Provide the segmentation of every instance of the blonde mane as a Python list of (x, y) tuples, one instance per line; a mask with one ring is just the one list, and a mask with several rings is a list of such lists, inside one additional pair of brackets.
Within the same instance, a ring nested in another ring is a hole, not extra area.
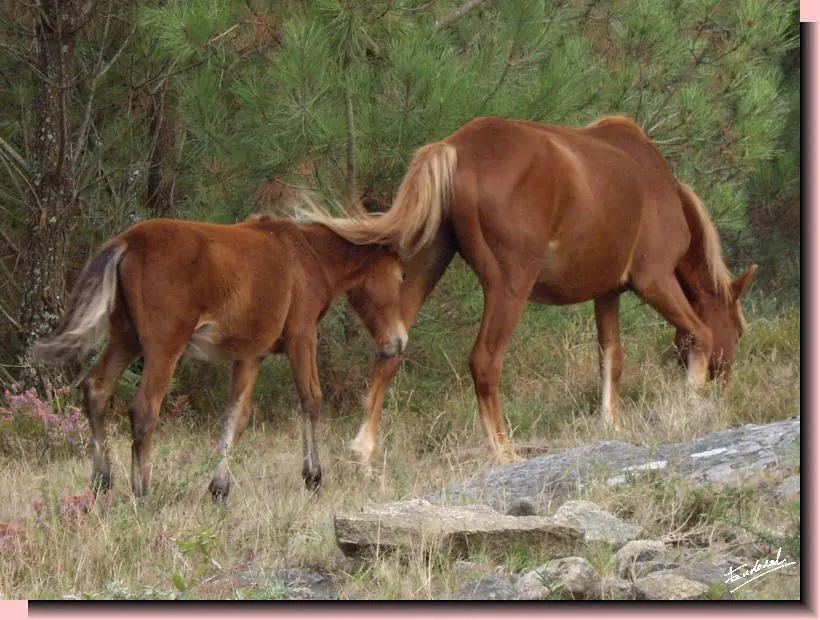
[(700, 224), (703, 249), (714, 291), (713, 292), (721, 296), (728, 305), (733, 299), (731, 274), (724, 260), (718, 233), (701, 200), (689, 186), (683, 183), (679, 183), (681, 191), (694, 210)]

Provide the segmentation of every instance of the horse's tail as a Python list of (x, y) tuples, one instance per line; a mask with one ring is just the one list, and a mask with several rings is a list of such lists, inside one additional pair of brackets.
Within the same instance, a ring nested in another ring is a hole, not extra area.
[(113, 311), (117, 289), (117, 267), (127, 247), (126, 242), (120, 238), (108, 243), (91, 259), (82, 272), (70, 296), (65, 314), (53, 333), (38, 340), (32, 347), (31, 351), (34, 356), (48, 363), (56, 363), (73, 356), (81, 356), (91, 351), (105, 330), (107, 317)]
[(306, 218), (324, 225), (352, 243), (361, 244), (377, 243), (394, 245), (404, 258), (410, 258), (432, 242), (441, 226), (453, 197), (453, 180), (457, 163), (456, 147), (446, 142), (435, 142), (422, 147), (417, 151), (401, 184), (391, 210), (379, 215), (352, 215), (346, 218), (334, 218), (314, 204), (300, 212)]
[(732, 281), (730, 272), (724, 261), (719, 237), (716, 229), (708, 213), (701, 200), (689, 186), (678, 182), (678, 191), (692, 235), (692, 243), (697, 248), (701, 248), (697, 252), (705, 263), (708, 269), (711, 282), (714, 288), (713, 292), (722, 296), (728, 301), (732, 299), (731, 285)]

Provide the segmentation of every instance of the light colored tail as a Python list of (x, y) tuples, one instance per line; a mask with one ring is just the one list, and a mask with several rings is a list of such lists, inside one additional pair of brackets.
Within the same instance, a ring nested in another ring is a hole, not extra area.
[(722, 295), (728, 301), (732, 299), (731, 284), (732, 280), (730, 272), (724, 261), (718, 233), (706, 209), (697, 195), (688, 185), (678, 182), (678, 193), (685, 210), (694, 215), (696, 220), (699, 224), (699, 230), (691, 230), (693, 239), (700, 239), (706, 264), (708, 267), (715, 293)]
[(53, 333), (38, 340), (32, 347), (31, 351), (34, 356), (48, 363), (56, 363), (73, 356), (81, 356), (91, 351), (106, 329), (106, 319), (114, 308), (117, 286), (117, 267), (127, 247), (126, 241), (117, 240), (108, 244), (94, 256), (84, 269), (79, 278), (69, 299), (68, 306), (62, 320)]
[(404, 258), (410, 258), (433, 241), (444, 219), (453, 195), (453, 180), (457, 163), (456, 148), (447, 142), (436, 142), (420, 148), (416, 153), (400, 186), (395, 200), (390, 210), (382, 214), (361, 214), (351, 213), (347, 218), (334, 218), (320, 206), (310, 203), (298, 212), (300, 218), (322, 224), (354, 244), (389, 244), (394, 246)]

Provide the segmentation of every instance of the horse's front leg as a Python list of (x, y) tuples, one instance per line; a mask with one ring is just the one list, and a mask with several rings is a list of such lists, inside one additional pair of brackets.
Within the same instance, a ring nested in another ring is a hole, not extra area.
[(623, 368), (624, 354), (620, 336), (619, 311), (619, 294), (613, 293), (595, 299), (594, 306), (599, 346), (599, 368), (602, 384), (601, 414), (605, 423), (617, 426), (619, 422), (618, 393)]
[(302, 475), (306, 486), (310, 491), (317, 491), (321, 485), (322, 473), (317, 449), (315, 432), (318, 425), (322, 396), (319, 380), (316, 357), (317, 353), (317, 335), (315, 325), (310, 330), (288, 339), (287, 354), (291, 366), (302, 407), (303, 465)]
[[(432, 245), (425, 249), (411, 262), (405, 265), (406, 278), (402, 286), (401, 297), (401, 310), (403, 323), (408, 330), (413, 326), (420, 308), (441, 278), (455, 255), (455, 242), (449, 230), (441, 230)], [(370, 474), (370, 462), (375, 448), (386, 391), (391, 380), (402, 363), (401, 356), (386, 359), (377, 354), (370, 375), (370, 385), (366, 400), (364, 416), (357, 435), (349, 444), (349, 448), (357, 462), (362, 465), (366, 472)]]
[(262, 358), (234, 361), (231, 390), (231, 400), (224, 427), (219, 447), (219, 453), (220, 459), (209, 487), (212, 497), (215, 501), (226, 499), (230, 489), (230, 475), (227, 462), (230, 449), (239, 439), (247, 426), (250, 416), (252, 393), (259, 374)]

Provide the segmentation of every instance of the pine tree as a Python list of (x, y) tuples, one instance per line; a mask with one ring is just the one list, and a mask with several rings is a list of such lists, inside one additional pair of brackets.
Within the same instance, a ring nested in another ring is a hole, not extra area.
[[(770, 243), (748, 232), (771, 229), (799, 193), (799, 48), (795, 0), (584, 0), (315, 0), (169, 0), (162, 2), (62, 2), (68, 17), (55, 17), (53, 0), (26, 5), (0, 0), (0, 151), (1, 245), (23, 260), (0, 260), (5, 282), (0, 292), (0, 337), (15, 337), (17, 353), (52, 325), (60, 311), (66, 288), (91, 251), (105, 238), (143, 217), (172, 215), (233, 223), (257, 208), (253, 197), (279, 192), (294, 201), (303, 189), (315, 189), (337, 200), (361, 202), (369, 209), (386, 210), (416, 148), (446, 136), (477, 115), (494, 115), (581, 126), (609, 113), (633, 116), (668, 158), (677, 176), (697, 189), (722, 231), (730, 256), (763, 252), (775, 266), (794, 232), (783, 226)], [(49, 38), (57, 33), (64, 39), (59, 50)]]
[(71, 266), (71, 232), (79, 225), (85, 206), (86, 190), (100, 174), (95, 144), (99, 143), (98, 109), (100, 91), (106, 75), (129, 43), (132, 35), (118, 26), (117, 17), (128, 9), (128, 3), (110, 2), (105, 11), (90, 2), (45, 0), (23, 6), (3, 6), (2, 47), (9, 53), (3, 61), (15, 77), (15, 85), (2, 94), (14, 103), (15, 119), (3, 118), (2, 161), (8, 174), (2, 185), (2, 193), (13, 198), (15, 221), (24, 223), (24, 231), (19, 231), (20, 269), (16, 327), (22, 382), (42, 388), (47, 382), (63, 381), (61, 369), (46, 369), (28, 356), (27, 350), (33, 341), (53, 328), (61, 316), (66, 295), (66, 276)]

